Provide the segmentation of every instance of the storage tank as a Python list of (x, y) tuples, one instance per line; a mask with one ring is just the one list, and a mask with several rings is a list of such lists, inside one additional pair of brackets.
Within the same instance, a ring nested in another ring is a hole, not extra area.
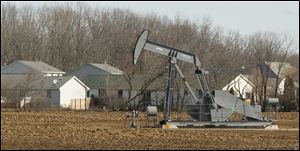
[(268, 104), (279, 104), (279, 99), (277, 98), (268, 98), (267, 100)]

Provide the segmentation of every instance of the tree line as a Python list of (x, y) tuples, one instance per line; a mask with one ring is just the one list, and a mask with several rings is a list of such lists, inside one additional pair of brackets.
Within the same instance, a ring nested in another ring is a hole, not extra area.
[[(213, 24), (209, 18), (205, 18), (200, 22), (193, 22), (177, 15), (173, 20), (165, 16), (160, 16), (153, 14), (142, 15), (135, 13), (128, 9), (112, 8), (92, 8), (83, 4), (71, 5), (43, 6), (38, 8), (34, 8), (30, 6), (18, 7), (11, 4), (5, 3), (1, 5), (1, 65), (9, 64), (17, 60), (39, 60), (56, 67), (67, 72), (87, 63), (107, 63), (120, 69), (125, 72), (125, 76), (129, 84), (133, 74), (144, 74), (146, 79), (144, 90), (154, 80), (162, 76), (165, 72), (168, 61), (165, 57), (146, 52), (144, 53), (140, 63), (136, 66), (132, 65), (133, 48), (137, 38), (144, 29), (150, 30), (150, 40), (174, 47), (182, 50), (194, 53), (198, 56), (204, 68), (210, 71), (209, 79), (211, 83), (211, 87), (215, 89), (220, 89), (226, 80), (226, 78), (232, 78), (234, 72), (225, 74), (223, 72), (234, 67), (248, 66), (254, 68), (253, 74), (257, 75), (255, 79), (256, 91), (259, 96), (258, 100), (266, 100), (267, 95), (268, 77), (263, 75), (263, 68), (261, 65), (265, 62), (285, 62), (289, 62), (297, 68), (299, 68), (298, 58), (299, 54), (293, 52), (293, 40), (287, 35), (270, 32), (259, 32), (244, 36), (237, 32), (224, 32), (222, 28)], [(181, 62), (179, 64), (186, 74), (192, 72), (189, 64)], [(278, 91), (274, 90), (274, 96), (276, 96)], [(277, 81), (276, 89), (279, 86)]]

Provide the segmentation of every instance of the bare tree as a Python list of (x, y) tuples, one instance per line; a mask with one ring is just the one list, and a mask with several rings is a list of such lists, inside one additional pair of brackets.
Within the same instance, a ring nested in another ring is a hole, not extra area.
[(252, 56), (256, 64), (259, 68), (260, 74), (262, 76), (261, 80), (262, 88), (260, 94), (260, 103), (263, 107), (263, 111), (264, 109), (264, 104), (263, 104), (266, 99), (267, 95), (267, 90), (269, 75), (271, 71), (270, 66), (270, 62), (276, 61), (277, 57), (281, 52), (286, 51), (288, 50), (286, 49), (282, 49), (283, 47), (283, 43), (279, 37), (275, 33), (271, 33), (267, 32), (265, 33), (257, 33), (250, 36), (248, 43), (248, 50), (252, 52)]
[[(224, 33), (222, 28), (214, 25), (211, 20), (207, 17), (200, 22), (193, 22), (179, 15), (173, 19), (155, 14), (140, 15), (128, 9), (112, 8), (92, 8), (87, 6), (83, 3), (78, 3), (75, 5), (68, 4), (53, 6), (42, 6), (38, 8), (30, 7), (17, 7), (8, 3), (1, 4), (1, 64), (9, 64), (19, 59), (36, 60), (40, 60), (54, 66), (67, 72), (76, 67), (88, 63), (107, 63), (123, 70), (130, 89), (129, 102), (143, 95), (152, 82), (164, 75), (167, 62), (167, 58), (146, 52), (143, 56), (139, 65), (135, 66), (132, 65), (132, 50), (137, 37), (143, 29), (149, 29), (151, 32), (151, 40), (157, 42), (196, 54), (199, 58), (204, 68), (209, 69), (210, 73), (209, 78), (212, 88), (217, 89), (221, 88), (228, 77), (235, 75), (231, 71), (231, 67), (237, 67), (248, 64), (258, 69), (256, 80), (256, 91), (259, 91), (260, 100), (265, 99), (268, 82), (268, 76), (261, 76), (263, 72), (261, 64), (272, 61), (285, 62), (289, 56), (289, 41), (272, 33), (257, 33), (245, 38), (240, 36), (239, 32), (234, 32)], [(138, 95), (131, 95), (132, 82), (134, 75), (145, 75), (144, 80)], [(182, 62), (178, 62), (184, 73), (190, 73), (194, 70), (189, 63)], [(184, 89), (181, 84), (177, 86), (180, 90)]]
[(286, 65), (286, 61), (289, 56), (291, 52), (292, 41), (287, 39), (287, 34), (286, 37), (281, 38), (282, 40), (281, 44), (282, 46), (281, 50), (278, 55), (276, 59), (279, 63), (278, 70), (279, 71), (275, 74), (279, 75), (276, 77), (276, 81), (275, 90), (274, 96), (277, 97), (279, 81), (280, 76), (279, 78), (279, 76), (281, 72), (282, 67)]

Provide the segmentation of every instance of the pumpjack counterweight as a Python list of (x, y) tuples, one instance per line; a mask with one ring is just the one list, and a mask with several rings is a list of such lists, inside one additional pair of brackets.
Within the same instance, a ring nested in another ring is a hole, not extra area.
[[(209, 84), (206, 78), (204, 69), (201, 68), (201, 64), (198, 58), (195, 54), (187, 52), (174, 48), (153, 42), (148, 40), (149, 30), (144, 30), (138, 38), (133, 52), (133, 63), (136, 64), (143, 50), (147, 50), (168, 57), (169, 61), (168, 83), (167, 86), (166, 99), (164, 105), (164, 115), (162, 123), (172, 123), (178, 126), (194, 125), (201, 126), (218, 126), (221, 122), (221, 125), (226, 125), (236, 127), (247, 127), (247, 125), (253, 127), (257, 126), (261, 126), (265, 127), (269, 125), (273, 124), (273, 122), (264, 118), (261, 112), (260, 106), (253, 106), (246, 104), (241, 100), (226, 91), (211, 91)], [(171, 105), (171, 101), (173, 96), (173, 79), (174, 69), (176, 69), (187, 88), (193, 99), (193, 105), (187, 105), (191, 112), (188, 112), (189, 115), (197, 121), (195, 122), (175, 121), (171, 121), (170, 116)], [(197, 79), (198, 83), (203, 95), (199, 99), (194, 92), (177, 63), (178, 60), (188, 62), (194, 65), (195, 69), (195, 75)], [(229, 122), (228, 117), (233, 114), (233, 112), (241, 113), (245, 116), (248, 121), (253, 121), (255, 122), (243, 123)]]

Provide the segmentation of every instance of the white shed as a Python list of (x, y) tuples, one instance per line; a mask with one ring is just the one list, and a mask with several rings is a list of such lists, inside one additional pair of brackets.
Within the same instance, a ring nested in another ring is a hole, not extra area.
[(89, 88), (75, 76), (57, 77), (42, 77), (36, 80), (28, 81), (28, 77), (25, 75), (1, 75), (1, 91), (8, 93), (6, 95), (4, 92), (2, 97), (11, 94), (7, 92), (11, 92), (17, 94), (24, 89), (24, 85), (31, 89), (26, 96), (31, 97), (33, 102), (36, 101), (47, 101), (47, 105), (57, 105), (66, 108), (70, 106), (71, 99), (83, 99), (87, 97), (87, 92)]
[(66, 108), (70, 106), (71, 100), (72, 99), (85, 99), (87, 96), (87, 92), (89, 89), (89, 87), (88, 87), (76, 77), (74, 76), (68, 76), (66, 77), (52, 78), (48, 80), (52, 80), (52, 85), (48, 88), (47, 92), (48, 102), (55, 105), (59, 105), (62, 107)]

